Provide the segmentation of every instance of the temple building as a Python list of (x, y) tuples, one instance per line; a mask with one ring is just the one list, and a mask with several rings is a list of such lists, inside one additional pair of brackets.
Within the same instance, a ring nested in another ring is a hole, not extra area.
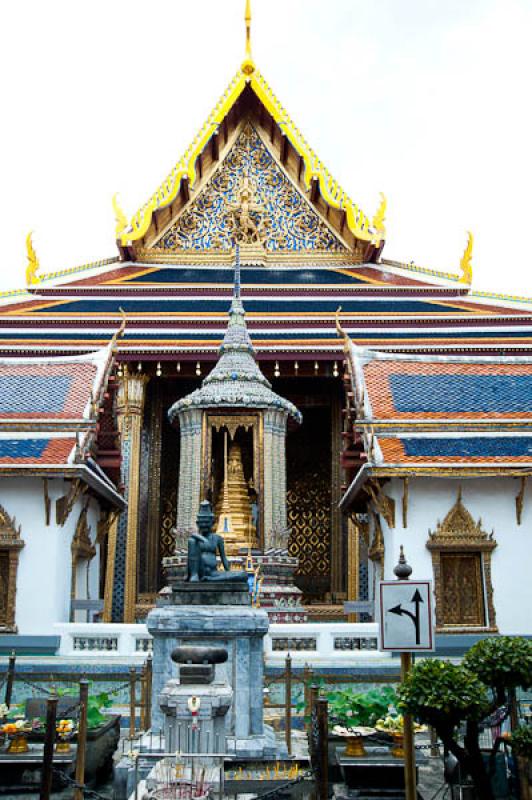
[[(532, 533), (532, 431), (532, 302), (519, 298), (472, 291), (472, 235), (455, 270), (445, 274), (385, 258), (385, 197), (370, 217), (350, 199), (307, 143), (251, 58), (249, 2), (245, 59), (187, 151), (130, 221), (115, 202), (117, 254), (98, 262), (43, 275), (29, 237), (27, 288), (0, 297), (0, 524), (0, 630), (39, 633), (46, 623), (24, 612), (24, 585), (45, 542), (61, 548), (61, 588), (48, 620), (143, 621), (165, 583), (163, 564), (193, 527), (200, 500), (210, 498), (231, 557), (262, 563), (272, 620), (343, 620), (346, 599), (373, 599), (375, 580), (390, 573), (402, 543), (417, 575), (435, 580), (437, 624), (442, 631), (524, 628), (532, 624), (511, 614), (502, 598), (512, 580), (522, 584)], [(18, 487), (21, 480), (35, 510), (29, 520)]]

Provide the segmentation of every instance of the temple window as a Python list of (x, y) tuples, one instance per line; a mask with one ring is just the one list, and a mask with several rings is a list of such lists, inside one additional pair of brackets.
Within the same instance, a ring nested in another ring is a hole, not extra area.
[(493, 539), (493, 534), (489, 535), (482, 530), (480, 519), (477, 524), (463, 503), (460, 491), (456, 502), (443, 521), (439, 522), (434, 533), (430, 530), (427, 547), (431, 552), (433, 565), (436, 605), (436, 630), (440, 632), (461, 632), (473, 629), (497, 632), (491, 577), (491, 554), (497, 544)]
[(20, 535), (20, 525), (17, 529), (15, 519), (11, 517), (0, 504), (0, 632), (16, 632), (16, 597), (19, 551), (25, 545)]

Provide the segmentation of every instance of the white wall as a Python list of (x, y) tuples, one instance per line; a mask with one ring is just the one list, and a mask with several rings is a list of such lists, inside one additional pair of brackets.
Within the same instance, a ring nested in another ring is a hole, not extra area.
[(481, 518), (483, 530), (489, 533), (493, 530), (497, 545), (492, 554), (492, 578), (497, 625), (502, 634), (532, 634), (532, 581), (530, 577), (530, 555), (532, 551), (532, 486), (530, 481), (526, 488), (521, 525), (517, 525), (515, 500), (520, 488), (520, 481), (513, 478), (488, 478), (460, 479), (410, 478), (407, 526), (404, 530), (402, 523), (403, 480), (395, 479), (384, 485), (384, 492), (395, 500), (395, 529), (390, 529), (382, 519), (382, 525), (385, 542), (385, 579), (394, 579), (393, 569), (398, 560), (400, 544), (404, 546), (406, 557), (413, 569), (412, 579), (433, 579), (431, 553), (426, 547), (429, 528), (434, 532), (438, 521), (442, 521), (455, 503), (461, 485), (463, 503), (476, 521)]
[[(48, 490), (51, 502), (50, 525), (46, 526), (43, 486), (41, 478), (5, 478), (0, 479), (0, 502), (10, 516), (16, 518), (17, 527), (21, 525), (21, 537), (26, 545), (20, 550), (17, 580), (16, 609), (16, 623), (19, 634), (53, 635), (53, 624), (59, 622), (68, 622), (70, 609), (71, 571), (71, 543), (82, 506), (82, 500), (77, 500), (63, 528), (55, 523), (55, 501), (67, 492), (71, 484), (60, 479), (48, 481)], [(92, 561), (90, 580), (92, 597), (98, 598), (98, 573), (99, 559), (97, 555)], [(91, 499), (91, 505), (95, 508), (89, 512), (93, 540), (96, 535), (97, 503)]]

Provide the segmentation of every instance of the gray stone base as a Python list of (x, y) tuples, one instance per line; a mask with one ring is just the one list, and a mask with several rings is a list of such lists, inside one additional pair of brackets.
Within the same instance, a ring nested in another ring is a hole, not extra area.
[(288, 752), (284, 743), (280, 743), (276, 738), (274, 730), (270, 726), (264, 725), (264, 736), (257, 736), (246, 738), (228, 737), (227, 742), (227, 748), (228, 756), (232, 756), (240, 759), (283, 760), (288, 758)]
[(228, 654), (228, 662), (217, 665), (215, 682), (227, 682), (233, 691), (233, 704), (226, 717), (226, 734), (233, 743), (234, 754), (240, 757), (263, 757), (269, 749), (263, 722), (263, 638), (268, 629), (268, 618), (266, 612), (248, 605), (238, 606), (161, 605), (149, 613), (147, 620), (148, 629), (153, 638), (153, 692), (152, 723), (155, 729), (163, 728), (163, 717), (159, 704), (159, 695), (168, 681), (177, 676), (177, 666), (171, 661), (170, 654), (177, 645), (213, 645), (226, 647)]

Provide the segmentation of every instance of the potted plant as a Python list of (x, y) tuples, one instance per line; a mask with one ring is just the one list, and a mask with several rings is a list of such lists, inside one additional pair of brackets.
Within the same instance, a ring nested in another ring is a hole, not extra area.
[(385, 687), (381, 689), (373, 689), (366, 692), (357, 692), (352, 689), (344, 689), (327, 693), (330, 729), (334, 735), (341, 736), (346, 742), (346, 756), (357, 756), (365, 754), (363, 739), (375, 733), (375, 723), (386, 715), (393, 708), (397, 698), (395, 691), (390, 687)]

